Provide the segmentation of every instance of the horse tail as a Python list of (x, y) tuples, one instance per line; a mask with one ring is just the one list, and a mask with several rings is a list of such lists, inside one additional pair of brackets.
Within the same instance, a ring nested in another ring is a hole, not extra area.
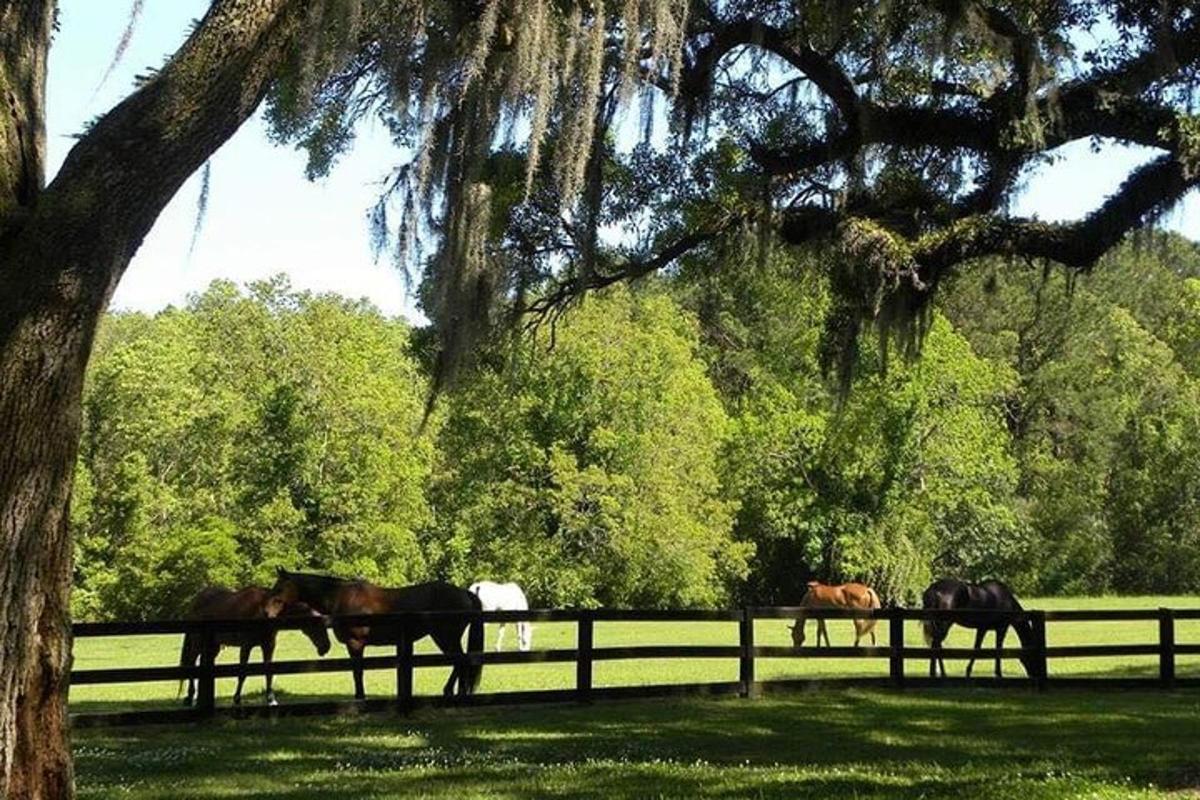
[[(475, 616), (469, 624), (468, 641), (467, 650), (469, 654), (483, 653), (485, 646), (484, 624), (481, 617)], [(472, 663), (468, 665), (467, 680), (469, 692), (473, 694), (478, 688), (482, 675), (483, 665)], [(482, 603), (477, 595), (471, 594), (471, 600), (474, 612), (482, 612), (483, 608)]]
[(883, 607), (879, 596), (873, 588), (868, 587), (867, 591), (870, 599), (872, 609), (878, 609)]
[(922, 624), (923, 635), (926, 646), (928, 647), (932, 646), (934, 639), (934, 622), (931, 620), (924, 620)]

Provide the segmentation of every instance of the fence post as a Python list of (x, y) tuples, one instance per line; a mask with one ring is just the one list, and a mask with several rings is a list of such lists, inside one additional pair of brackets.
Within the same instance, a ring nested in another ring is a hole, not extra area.
[(411, 627), (407, 621), (401, 621), (396, 647), (396, 678), (397, 708), (402, 713), (409, 713), (413, 707), (413, 689), (414, 679), (413, 656), (413, 642), (408, 633)]
[(1160, 681), (1164, 688), (1173, 688), (1175, 680), (1175, 639), (1174, 610), (1167, 608), (1159, 608), (1159, 615)]
[(577, 626), (576, 681), (576, 696), (578, 701), (586, 703), (591, 702), (594, 631), (594, 621), (592, 612), (588, 610), (583, 610), (580, 615)]
[(749, 607), (744, 607), (739, 621), (739, 643), (740, 647), (739, 672), (740, 696), (747, 697), (752, 696), (755, 679), (754, 650), (754, 617), (753, 610)]
[(889, 647), (890, 651), (889, 662), (890, 681), (894, 689), (903, 689), (905, 683), (903, 650), (904, 646), (904, 619), (899, 609), (891, 609), (892, 615), (889, 619)]
[(1033, 677), (1036, 688), (1040, 691), (1046, 688), (1048, 677), (1048, 669), (1046, 623), (1044, 611), (1033, 611), (1031, 616), (1034, 644), (1034, 650), (1033, 661), (1036, 673)]
[(203, 622), (201, 629), (201, 648), (199, 672), (197, 676), (197, 711), (201, 717), (211, 717), (215, 715), (215, 658), (218, 647), (216, 633), (211, 622)]

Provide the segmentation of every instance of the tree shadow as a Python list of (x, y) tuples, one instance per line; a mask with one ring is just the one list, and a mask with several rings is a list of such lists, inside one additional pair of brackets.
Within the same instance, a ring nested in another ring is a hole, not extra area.
[(625, 797), (650, 795), (713, 797), (894, 796), (898, 791), (921, 796), (1001, 796), (1075, 793), (1072, 785), (1195, 784), (1194, 744), (1200, 731), (1200, 699), (1193, 693), (1043, 693), (952, 689), (936, 693), (844, 692), (799, 693), (757, 700), (670, 701), (533, 708), (428, 710), (406, 718), (387, 714), (357, 718), (223, 721), (191, 726), (79, 732), (76, 739), (81, 796), (152, 796), (169, 788), (175, 797), (207, 797), (237, 785), (239, 796), (295, 800), (331, 796), (438, 796)]

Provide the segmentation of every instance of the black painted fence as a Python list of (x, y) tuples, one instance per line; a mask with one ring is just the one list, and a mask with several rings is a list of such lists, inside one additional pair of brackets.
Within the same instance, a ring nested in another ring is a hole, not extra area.
[[(570, 649), (472, 653), (461, 657), (479, 664), (576, 663), (575, 688), (492, 693), (453, 698), (418, 696), (413, 692), (414, 669), (453, 666), (455, 657), (438, 654), (414, 654), (411, 643), (396, 646), (394, 654), (362, 658), (364, 670), (396, 670), (396, 694), (391, 698), (349, 702), (303, 702), (271, 707), (217, 707), (215, 685), (217, 678), (264, 675), (263, 663), (217, 665), (206, 657), (195, 667), (149, 667), (73, 670), (70, 681), (77, 686), (196, 678), (198, 703), (192, 708), (77, 714), (71, 717), (76, 726), (197, 721), (218, 715), (249, 716), (311, 715), (391, 709), (406, 712), (423, 705), (485, 705), (542, 702), (590, 702), (597, 699), (709, 694), (739, 694), (744, 697), (783, 688), (872, 686), (893, 688), (964, 685), (962, 678), (935, 679), (905, 675), (905, 659), (928, 659), (936, 654), (947, 660), (1031, 657), (1039, 668), (1035, 678), (975, 678), (972, 684), (1045, 688), (1049, 686), (1200, 688), (1200, 678), (1175, 678), (1176, 655), (1200, 655), (1200, 645), (1175, 642), (1175, 620), (1200, 620), (1200, 609), (1082, 610), (995, 612), (910, 609), (850, 610), (755, 607), (733, 610), (541, 610), (490, 612), (421, 612), (337, 617), (340, 621), (402, 627), (424, 617), (482, 618), (486, 622), (574, 622), (577, 626), (577, 647)], [(882, 647), (823, 647), (755, 646), (754, 621), (760, 619), (794, 619), (802, 613), (810, 619), (874, 618), (889, 623), (889, 645)], [(739, 681), (611, 687), (593, 687), (593, 664), (599, 660), (726, 658), (739, 660)], [(957, 622), (973, 618), (1030, 620), (1034, 633), (1032, 646), (998, 649), (905, 647), (905, 621), (946, 620)], [(738, 645), (648, 645), (595, 648), (594, 623), (612, 621), (737, 622), (739, 633)], [(194, 633), (211, 643), (219, 632), (300, 628), (306, 620), (286, 619), (76, 623), (72, 628), (75, 638)], [(886, 677), (820, 678), (756, 681), (755, 661), (762, 658), (887, 658), (890, 672)], [(1046, 624), (1061, 621), (1158, 621), (1158, 641), (1145, 644), (1046, 646)], [(1054, 658), (1158, 656), (1159, 676), (1142, 678), (1054, 677), (1048, 667)], [(353, 663), (347, 657), (274, 662), (272, 675), (350, 671)]]

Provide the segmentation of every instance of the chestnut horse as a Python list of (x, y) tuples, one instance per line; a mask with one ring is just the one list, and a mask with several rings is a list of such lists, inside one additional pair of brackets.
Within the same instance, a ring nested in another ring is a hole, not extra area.
[[(409, 611), (449, 611), (482, 612), (482, 604), (474, 594), (446, 582), (436, 581), (396, 588), (381, 587), (363, 580), (348, 580), (330, 576), (288, 572), (280, 569), (273, 591), (274, 596), (285, 602), (302, 601), (330, 615), (387, 614)], [(463, 655), (462, 633), (469, 628), (468, 651), (478, 653), (484, 650), (484, 628), (482, 618), (470, 619), (449, 617), (445, 619), (426, 619), (414, 621), (403, 633), (408, 641), (415, 642), (429, 634), (443, 654)], [(335, 620), (332, 626), (337, 639), (345, 645), (353, 664), (356, 699), (365, 699), (362, 658), (365, 646), (379, 644), (399, 644), (401, 632), (395, 625), (344, 622)], [(471, 694), (477, 689), (483, 666), (456, 662), (442, 693), (448, 696), (454, 693), (456, 682), (459, 695)]]
[[(929, 586), (923, 594), (923, 607), (928, 609), (1018, 612), (1024, 610), (1009, 587), (1000, 581), (990, 580), (975, 584), (952, 579), (941, 579)], [(953, 623), (976, 629), (974, 650), (980, 652), (985, 634), (990, 631), (995, 632), (997, 650), (1002, 648), (1008, 627), (1012, 627), (1025, 647), (1033, 647), (1034, 640), (1032, 624), (1027, 617), (1012, 621), (1008, 618), (997, 619), (985, 614), (958, 620), (927, 620), (922, 624), (927, 645), (939, 651)], [(1020, 659), (1029, 677), (1040, 677), (1038, 667), (1032, 658), (1022, 655)], [(937, 677), (939, 667), (942, 678), (946, 676), (944, 662), (939, 656), (930, 659), (930, 677)], [(998, 655), (995, 659), (995, 676), (1002, 677), (1001, 659)], [(975, 660), (974, 656), (967, 664), (966, 676), (970, 677)]]
[[(282, 604), (271, 601), (271, 593), (265, 588), (252, 586), (236, 591), (221, 587), (209, 587), (199, 592), (189, 607), (186, 618), (198, 620), (233, 620), (278, 617), (302, 617), (308, 620), (300, 630), (307, 636), (322, 657), (331, 647), (326, 626), (321, 614), (302, 602)], [(278, 630), (263, 628), (259, 630), (218, 632), (214, 651), (211, 655), (214, 660), (224, 644), (240, 647), (239, 664), (243, 671), (254, 646), (261, 649), (266, 670), (264, 674), (268, 704), (274, 706), (277, 702), (272, 685), (272, 675), (270, 671)], [(202, 639), (198, 633), (190, 632), (184, 635), (179, 664), (184, 667), (194, 666), (202, 651)], [(235, 704), (240, 704), (245, 675), (240, 670), (233, 699)], [(194, 678), (188, 677), (187, 682), (187, 695), (183, 704), (191, 706), (195, 690)]]
[[(820, 609), (881, 609), (881, 603), (877, 594), (872, 588), (860, 583), (850, 583), (838, 585), (828, 585), (812, 580), (800, 604), (803, 608)], [(874, 630), (877, 621), (872, 618), (852, 619), (856, 633), (854, 645), (856, 648), (864, 636), (870, 634), (872, 646), (877, 642)], [(802, 613), (798, 617), (796, 623), (790, 627), (795, 648), (800, 648), (805, 640), (806, 616)], [(817, 618), (817, 645), (820, 646), (823, 635), (826, 646), (831, 646), (824, 618)]]

